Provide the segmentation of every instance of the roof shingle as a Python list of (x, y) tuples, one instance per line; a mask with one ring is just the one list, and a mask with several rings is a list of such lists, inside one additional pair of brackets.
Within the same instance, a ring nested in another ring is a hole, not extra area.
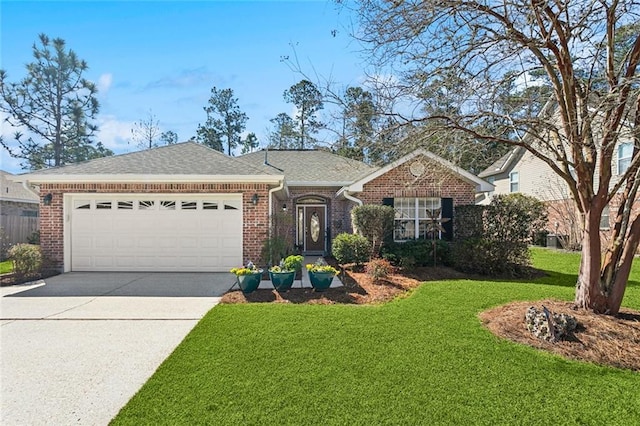
[(343, 186), (351, 183), (377, 170), (377, 168), (356, 160), (350, 159), (327, 151), (317, 150), (263, 150), (243, 155), (239, 158), (257, 167), (267, 165), (275, 172), (284, 174), (288, 183), (299, 184), (307, 183), (316, 185), (323, 184), (330, 186)]
[(120, 174), (155, 175), (277, 175), (276, 171), (261, 167), (257, 167), (238, 158), (229, 156), (194, 142), (185, 142), (152, 149), (108, 157), (101, 158), (74, 164), (35, 171), (30, 175), (116, 175)]

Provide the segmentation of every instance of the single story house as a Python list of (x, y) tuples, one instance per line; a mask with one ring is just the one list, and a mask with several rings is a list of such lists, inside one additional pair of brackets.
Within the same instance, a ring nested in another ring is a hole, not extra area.
[(386, 166), (378, 168), (321, 150), (278, 150), (260, 151), (237, 157), (231, 157), (194, 142), (186, 142), (153, 149), (98, 159), (21, 175), (14, 178), (39, 189), (41, 244), (43, 252), (63, 271), (223, 271), (251, 260), (259, 262), (262, 246), (272, 231), (272, 220), (276, 215), (287, 217), (291, 236), (302, 253), (319, 254), (329, 252), (332, 237), (341, 232), (351, 232), (350, 209), (361, 204), (389, 204), (396, 209), (396, 240), (425, 237), (426, 208), (442, 208), (443, 216), (452, 215), (454, 205), (473, 204), (475, 194), (493, 188), (487, 182), (426, 151), (418, 150)]
[(12, 180), (13, 174), (0, 170), (0, 225), (3, 250), (17, 243), (25, 243), (32, 234), (38, 230), (38, 215), (39, 199), (38, 195), (20, 183)]

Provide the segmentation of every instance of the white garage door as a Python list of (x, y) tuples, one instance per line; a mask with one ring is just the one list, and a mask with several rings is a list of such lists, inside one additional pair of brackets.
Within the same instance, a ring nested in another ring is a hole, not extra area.
[(168, 195), (76, 194), (71, 197), (67, 206), (70, 218), (71, 271), (227, 271), (232, 267), (242, 263), (242, 194), (202, 195), (198, 194)]

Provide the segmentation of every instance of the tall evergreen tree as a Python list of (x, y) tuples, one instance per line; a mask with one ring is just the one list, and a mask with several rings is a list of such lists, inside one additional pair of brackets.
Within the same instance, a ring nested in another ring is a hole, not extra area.
[(275, 117), (269, 121), (275, 125), (275, 129), (269, 134), (269, 148), (282, 149), (288, 149), (295, 148), (297, 144), (297, 135), (294, 121), (287, 113), (280, 113)]
[(233, 90), (229, 88), (220, 90), (215, 87), (211, 88), (211, 96), (209, 100), (209, 105), (203, 108), (207, 115), (207, 119), (204, 125), (198, 125), (197, 134), (197, 141), (217, 150), (222, 151), (226, 143), (228, 156), (232, 154), (233, 149), (237, 147), (241, 142), (241, 134), (244, 130), (248, 119), (247, 115), (241, 111), (238, 105), (238, 99), (234, 97)]
[(17, 133), (12, 143), (1, 139), (1, 143), (13, 157), (25, 160), (22, 164), (24, 168), (35, 169), (50, 166), (60, 166), (70, 162), (86, 159), (83, 153), (100, 152), (88, 148), (92, 142), (92, 138), (97, 128), (92, 122), (100, 109), (96, 96), (97, 90), (95, 84), (82, 77), (89, 67), (86, 62), (78, 58), (74, 51), (66, 48), (65, 41), (60, 38), (50, 39), (46, 34), (40, 34), (38, 42), (32, 46), (34, 61), (26, 65), (27, 77), (16, 83), (7, 82), (8, 76), (5, 70), (0, 70), (0, 109), (8, 114), (6, 121), (13, 126), (23, 126), (26, 130), (25, 134)]
[(298, 144), (297, 148), (304, 149), (306, 144), (308, 146), (315, 141), (312, 135), (316, 133), (321, 129), (323, 125), (318, 119), (316, 115), (319, 110), (323, 109), (323, 105), (322, 94), (313, 83), (307, 80), (302, 80), (285, 91), (283, 95), (286, 102), (293, 103), (296, 107), (297, 111), (295, 117), (297, 127), (298, 139)]

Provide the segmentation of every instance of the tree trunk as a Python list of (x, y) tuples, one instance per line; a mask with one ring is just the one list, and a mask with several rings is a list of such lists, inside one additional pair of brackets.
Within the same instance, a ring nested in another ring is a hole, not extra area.
[(580, 269), (576, 285), (575, 304), (579, 308), (592, 310), (597, 313), (605, 313), (607, 309), (607, 297), (601, 284), (600, 277), (601, 256), (600, 219), (599, 215), (595, 213), (597, 209), (592, 207), (589, 211), (585, 212)]
[[(622, 243), (621, 252), (619, 256), (612, 255), (613, 251), (609, 251), (602, 260), (601, 242), (599, 226), (599, 219), (589, 217), (595, 213), (593, 209), (585, 214), (585, 228), (582, 241), (582, 256), (576, 290), (575, 303), (578, 308), (587, 309), (599, 314), (617, 315), (621, 306), (630, 273), (634, 255), (640, 241), (640, 216), (636, 217)], [(613, 235), (611, 244), (615, 244), (618, 235)]]
[[(621, 252), (620, 261), (616, 264), (611, 264), (608, 262), (615, 262), (616, 258), (606, 258), (602, 267), (603, 277), (607, 277), (607, 281), (603, 282), (604, 286), (609, 289), (608, 294), (608, 300), (607, 313), (613, 315), (617, 315), (621, 306), (631, 269), (635, 253), (638, 247), (640, 240), (640, 215), (632, 223), (628, 238), (624, 240), (622, 254)], [(612, 267), (615, 273), (609, 276), (603, 273)]]

